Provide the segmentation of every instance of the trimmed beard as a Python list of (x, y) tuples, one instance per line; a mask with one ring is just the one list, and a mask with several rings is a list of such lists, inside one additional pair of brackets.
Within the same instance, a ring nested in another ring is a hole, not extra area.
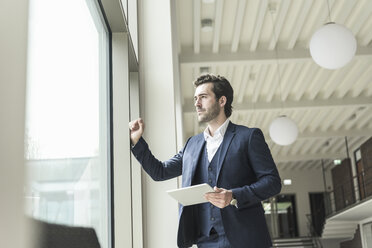
[(215, 103), (216, 104), (213, 104), (211, 108), (206, 110), (205, 115), (199, 116), (198, 116), (199, 118), (198, 119), (199, 123), (207, 123), (214, 119), (218, 116), (220, 112), (220, 108), (217, 100)]

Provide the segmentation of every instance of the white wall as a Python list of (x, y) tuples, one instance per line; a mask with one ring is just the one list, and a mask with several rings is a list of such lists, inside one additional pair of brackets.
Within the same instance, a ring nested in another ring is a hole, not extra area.
[(0, 247), (10, 247), (15, 248), (30, 247), (30, 245), (26, 240), (26, 231), (23, 216), (24, 154), (24, 134), (25, 112), (26, 74), (28, 9), (28, 0), (2, 0), (0, 3), (0, 31), (1, 35), (0, 42), (0, 197), (1, 201), (0, 208)]
[(115, 247), (132, 247), (132, 207), (131, 190), (130, 149), (128, 126), (129, 120), (129, 94), (128, 90), (129, 78), (128, 53), (128, 38), (126, 33), (121, 33), (117, 32), (112, 34), (112, 38), (113, 84), (113, 123), (114, 175), (114, 201), (115, 241)]
[(372, 221), (372, 217), (365, 219), (359, 222), (359, 226), (361, 234), (362, 246), (364, 248), (368, 248), (368, 246), (366, 242), (366, 236), (369, 235), (369, 236), (372, 234), (368, 233), (368, 234), (364, 232), (364, 228), (363, 225), (369, 223), (371, 223)]
[[(152, 151), (158, 159), (163, 160), (168, 159), (178, 152), (176, 148), (177, 146), (176, 111), (175, 100), (176, 98), (174, 70), (178, 63), (173, 60), (173, 44), (171, 28), (171, 1), (141, 0), (138, 7), (139, 13), (139, 73), (140, 85), (141, 113), (146, 125), (145, 134), (144, 136), (149, 144)], [(177, 179), (173, 179), (163, 182), (155, 182), (149, 177), (146, 174), (143, 178), (143, 203), (144, 233), (144, 247), (149, 248), (158, 248), (177, 247), (176, 242), (178, 223), (178, 207), (177, 202), (172, 199), (166, 194), (166, 190), (177, 188)]]
[(302, 170), (304, 171), (296, 170), (290, 170), (279, 171), (282, 180), (285, 179), (292, 179), (292, 185), (288, 186), (283, 185), (282, 189), (281, 194), (295, 194), (296, 196), (297, 218), (300, 236), (307, 236), (308, 234), (307, 221), (306, 214), (311, 214), (309, 196), (309, 192), (324, 192), (323, 174), (321, 169), (313, 170)]

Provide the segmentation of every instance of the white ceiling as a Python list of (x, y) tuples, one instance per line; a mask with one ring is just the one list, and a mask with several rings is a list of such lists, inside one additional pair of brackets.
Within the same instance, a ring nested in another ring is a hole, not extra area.
[[(199, 133), (205, 128), (199, 125), (196, 118), (193, 102), (194, 89), (192, 83), (200, 74), (200, 67), (207, 67), (211, 73), (225, 76), (231, 83), (235, 92), (233, 105), (234, 109), (231, 119), (234, 123), (261, 128), (270, 147), (274, 158), (280, 169), (319, 169), (323, 158), (329, 167), (333, 159), (346, 157), (345, 140), (346, 135), (350, 148), (357, 146), (372, 135), (372, 0), (327, 0), (307, 0), (176, 0), (177, 12), (180, 73), (183, 99), (184, 125), (186, 137)], [(331, 20), (349, 28), (356, 37), (358, 45), (356, 56), (349, 64), (338, 70), (323, 69), (312, 61), (309, 51), (309, 42), (313, 33), (324, 24)], [(291, 146), (280, 146), (271, 141), (268, 132), (270, 123), (279, 115), (286, 115), (296, 122), (300, 131), (298, 139)], [(209, 31), (202, 31), (201, 20), (209, 18), (213, 21), (213, 28)]]

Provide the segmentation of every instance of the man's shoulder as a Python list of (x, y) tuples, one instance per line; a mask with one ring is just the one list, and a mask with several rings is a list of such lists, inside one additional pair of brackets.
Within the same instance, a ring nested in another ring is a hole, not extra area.
[(204, 136), (203, 132), (198, 134), (197, 134), (193, 136), (189, 137), (189, 142), (192, 142), (203, 139), (204, 141)]
[(185, 149), (188, 145), (198, 143), (204, 141), (204, 137), (203, 133), (200, 133), (193, 136), (189, 137), (188, 137), (185, 143), (184, 147)]
[(234, 127), (236, 132), (248, 134), (251, 134), (256, 131), (256, 132), (258, 131), (259, 132), (263, 132), (259, 129), (261, 128), (254, 127), (250, 127), (242, 125), (231, 123)]

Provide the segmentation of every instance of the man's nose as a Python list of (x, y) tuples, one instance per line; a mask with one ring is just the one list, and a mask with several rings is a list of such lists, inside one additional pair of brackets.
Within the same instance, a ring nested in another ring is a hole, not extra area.
[(195, 102), (194, 106), (195, 104), (195, 107), (197, 107), (201, 105), (199, 99), (196, 99)]

